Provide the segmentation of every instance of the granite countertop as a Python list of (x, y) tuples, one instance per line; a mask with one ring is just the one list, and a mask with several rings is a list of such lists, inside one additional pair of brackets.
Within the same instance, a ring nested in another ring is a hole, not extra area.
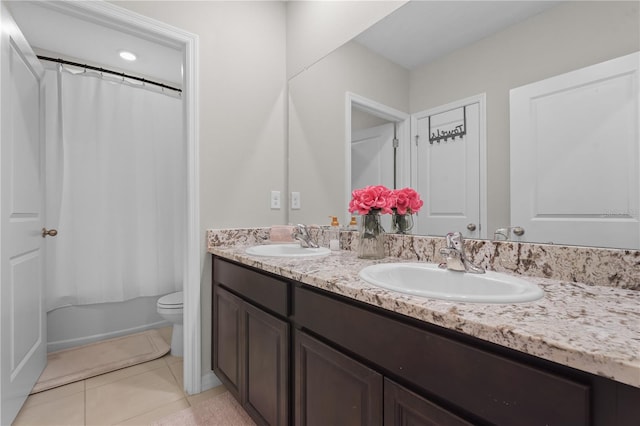
[(564, 365), (640, 388), (640, 292), (623, 288), (599, 286), (540, 278), (520, 277), (539, 285), (546, 294), (538, 301), (516, 304), (482, 304), (444, 301), (408, 295), (377, 287), (360, 279), (357, 273), (364, 267), (379, 262), (409, 262), (402, 259), (390, 257), (377, 261), (358, 259), (355, 252), (342, 250), (321, 258), (297, 259), (249, 256), (245, 252), (246, 245), (240, 244), (231, 246), (208, 247), (210, 253), (325, 290), (449, 329), (455, 330), (500, 345)]

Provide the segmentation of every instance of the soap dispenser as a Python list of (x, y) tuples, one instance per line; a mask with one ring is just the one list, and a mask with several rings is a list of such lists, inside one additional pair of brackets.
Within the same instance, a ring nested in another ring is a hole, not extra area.
[(328, 229), (329, 245), (330, 250), (335, 251), (340, 250), (340, 244), (339, 240), (340, 236), (339, 231), (339, 224), (338, 220), (336, 216), (330, 216), (331, 220), (329, 231)]

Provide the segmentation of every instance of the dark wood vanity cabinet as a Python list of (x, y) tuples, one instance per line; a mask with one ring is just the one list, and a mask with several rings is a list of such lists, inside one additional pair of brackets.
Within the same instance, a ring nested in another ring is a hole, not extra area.
[(423, 397), (386, 378), (380, 373), (323, 343), (301, 331), (295, 330), (295, 426), (350, 425), (385, 426), (471, 426), (472, 424), (445, 410)]
[[(213, 369), (217, 376), (257, 423), (263, 425), (284, 426), (289, 424), (289, 353), (290, 343), (289, 323), (285, 320), (287, 312), (287, 283), (273, 278), (250, 271), (233, 264), (216, 259), (214, 263), (213, 316)], [(230, 291), (240, 291), (242, 298)], [(264, 305), (270, 306), (274, 311), (267, 310)]]
[(296, 282), (291, 282), (214, 256), (213, 327), (213, 369), (258, 424), (332, 425), (392, 425), (415, 426), (446, 425), (482, 425), (637, 426), (640, 418), (640, 389), (550, 362), (368, 305)]
[(587, 385), (510, 359), (444, 336), (336, 298), (328, 297), (321, 292), (297, 286), (294, 290), (294, 317), (297, 324), (338, 346), (345, 352), (356, 354), (377, 366), (387, 377), (404, 382), (452, 407), (454, 411), (467, 412), (474, 423), (513, 425), (589, 425), (590, 390)]
[(295, 336), (295, 424), (299, 426), (357, 425), (383, 426), (383, 375), (296, 329)]

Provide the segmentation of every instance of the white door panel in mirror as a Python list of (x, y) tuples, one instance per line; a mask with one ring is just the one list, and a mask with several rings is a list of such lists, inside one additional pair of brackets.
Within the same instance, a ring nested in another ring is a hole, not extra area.
[(640, 158), (638, 139), (640, 134), (639, 87), (640, 54), (636, 53), (514, 89), (511, 94), (512, 137), (511, 146), (512, 218), (525, 228), (526, 240), (594, 246), (634, 248), (640, 247), (640, 216), (639, 212), (640, 186)]
[[(461, 231), (468, 237), (479, 237), (479, 225), (473, 232), (466, 228), (468, 224), (480, 224), (480, 124), (480, 107), (478, 103), (468, 105), (461, 104), (452, 109), (443, 112), (429, 111), (415, 114), (417, 126), (418, 141), (415, 148), (417, 161), (415, 166), (416, 188), (425, 202), (425, 206), (417, 219), (417, 234), (442, 235), (452, 231)], [(458, 128), (464, 127), (465, 134), (453, 139), (430, 141), (433, 136)]]

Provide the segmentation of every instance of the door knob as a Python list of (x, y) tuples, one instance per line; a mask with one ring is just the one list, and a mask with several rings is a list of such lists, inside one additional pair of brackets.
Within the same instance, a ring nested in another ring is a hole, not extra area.
[(47, 236), (52, 236), (52, 237), (56, 236), (58, 232), (56, 229), (52, 229), (48, 230), (46, 228), (42, 228), (42, 237), (44, 238)]
[(474, 223), (470, 223), (467, 225), (467, 229), (472, 232), (476, 230), (476, 225)]
[(512, 228), (513, 233), (517, 236), (522, 236), (525, 232), (524, 228), (517, 226)]

